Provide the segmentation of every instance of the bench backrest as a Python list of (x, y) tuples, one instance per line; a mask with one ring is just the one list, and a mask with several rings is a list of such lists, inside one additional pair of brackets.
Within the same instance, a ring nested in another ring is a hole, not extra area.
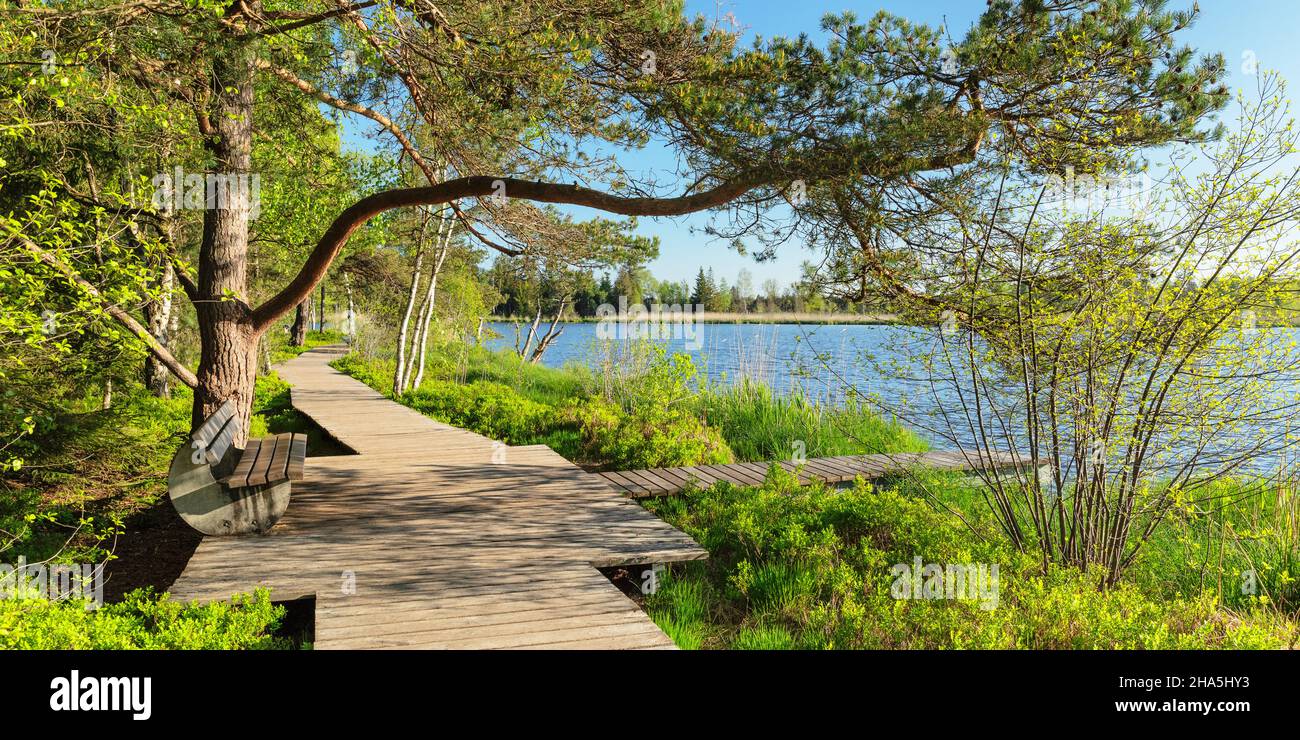
[(202, 461), (210, 465), (215, 465), (221, 462), (230, 448), (239, 422), (233, 401), (227, 400), (192, 435), (193, 458), (195, 463)]

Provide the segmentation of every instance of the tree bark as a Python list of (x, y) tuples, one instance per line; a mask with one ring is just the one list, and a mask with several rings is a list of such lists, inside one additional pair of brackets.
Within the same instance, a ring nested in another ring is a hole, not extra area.
[(306, 343), (306, 338), (311, 317), (311, 309), (312, 307), (310, 299), (306, 299), (298, 304), (296, 309), (295, 318), (290, 331), (290, 342), (293, 347), (303, 347)]
[(354, 297), (350, 283), (350, 275), (346, 271), (342, 274), (346, 295), (346, 306), (343, 324), (343, 331), (349, 343), (351, 342), (355, 331)]
[(530, 363), (537, 364), (551, 344), (559, 337), (563, 330), (560, 326), (561, 319), (568, 302), (568, 298), (562, 298), (560, 302), (552, 322), (545, 333), (539, 340), (529, 359)]
[(539, 301), (539, 306), (535, 316), (529, 327), (527, 337), (522, 346), (518, 348), (518, 354), (521, 359), (526, 359), (529, 355), (530, 350), (543, 314), (543, 310)]
[[(436, 292), (439, 275), (447, 257), (454, 225), (449, 215), (445, 215), (443, 223), (446, 227), (446, 234), (442, 238), (438, 255), (432, 268), (425, 300), (424, 310), (420, 322), (416, 339), (418, 352), (413, 350), (415, 369), (415, 376), (410, 388), (418, 389), (422, 383), (425, 367), (429, 329), (436, 305)], [(439, 233), (441, 236), (443, 230), (440, 225)]]
[(543, 202), (586, 206), (620, 215), (641, 216), (677, 216), (702, 211), (725, 204), (759, 186), (771, 181), (771, 173), (745, 173), (709, 190), (668, 198), (619, 196), (580, 186), (486, 176), (463, 177), (428, 186), (387, 190), (363, 198), (346, 209), (333, 221), (295, 277), (281, 290), (253, 311), (248, 322), (259, 331), (264, 330), (308, 295), (323, 279), (332, 263), (354, 232), (372, 218), (389, 210), (413, 206), (446, 204), (462, 198), (494, 195), (503, 191), (507, 197)]
[[(235, 447), (243, 447), (247, 439), (256, 372), (258, 340), (266, 327), (254, 327), (248, 320), (247, 273), (251, 188), (242, 188), (245, 197), (226, 197), (222, 203), (210, 186), (203, 219), (203, 235), (199, 256), (197, 309), (201, 351), (191, 422), (195, 429), (227, 400), (234, 401), (239, 425), (234, 436)], [(204, 145), (213, 162), (214, 174), (232, 178), (245, 178), (250, 174), (254, 107), (253, 55), (250, 47), (242, 46), (227, 50), (213, 60), (211, 132)]]
[(412, 271), (406, 306), (399, 327), (397, 338), (397, 354), (393, 382), (393, 396), (401, 395), (404, 391), (407, 372), (407, 353), (409, 330), (422, 275), (425, 250), (425, 238), (428, 221), (428, 214), (424, 213), (418, 233), (414, 265)]
[[(173, 297), (175, 282), (175, 270), (169, 262), (162, 266), (163, 271), (159, 283), (160, 295), (158, 299), (149, 301), (144, 308), (147, 329), (164, 348), (170, 346), (170, 331), (173, 323), (172, 314), (174, 310)], [(169, 398), (171, 394), (171, 373), (160, 360), (151, 353), (145, 356), (144, 371), (144, 382), (149, 392), (158, 397)]]

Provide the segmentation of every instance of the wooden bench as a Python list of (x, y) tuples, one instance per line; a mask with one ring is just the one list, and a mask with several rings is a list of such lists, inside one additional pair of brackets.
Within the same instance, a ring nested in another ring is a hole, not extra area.
[(169, 496), (181, 518), (197, 530), (208, 535), (242, 534), (267, 531), (278, 521), (288, 506), (292, 481), (303, 479), (307, 439), (305, 434), (289, 433), (249, 440), (242, 450), (232, 445), (240, 424), (233, 401), (226, 401), (215, 413), (206, 419), (174, 457), (169, 472)]

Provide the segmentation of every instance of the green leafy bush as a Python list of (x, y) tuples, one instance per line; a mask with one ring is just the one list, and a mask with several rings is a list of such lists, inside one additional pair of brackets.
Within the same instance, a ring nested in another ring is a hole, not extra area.
[(107, 559), (114, 538), (121, 532), (122, 521), (132, 513), (155, 504), (165, 492), (168, 465), (189, 428), (192, 396), (187, 388), (176, 388), (173, 398), (155, 398), (138, 385), (119, 387), (111, 409), (101, 409), (102, 397), (88, 396), (80, 404), (42, 425), (28, 441), (33, 449), (25, 455), (31, 464), (0, 478), (0, 550), (9, 563), (21, 556), (33, 562), (52, 559), (62, 562), (98, 562)]
[(392, 390), (393, 370), (395, 363), (390, 360), (368, 360), (357, 354), (351, 353), (335, 360), (330, 363), (332, 367), (387, 395), (391, 395)]
[[(754, 648), (1000, 648), (1065, 649), (1272, 648), (1288, 646), (1299, 636), (1297, 623), (1266, 609), (1228, 611), (1210, 592), (1190, 597), (1156, 598), (1132, 583), (1101, 591), (1099, 575), (1053, 565), (1045, 573), (1037, 559), (1010, 549), (991, 531), (973, 533), (920, 499), (863, 483), (843, 492), (817, 485), (800, 487), (792, 474), (773, 466), (763, 487), (743, 488), (723, 484), (648, 503), (650, 509), (688, 533), (710, 551), (712, 558), (671, 573), (647, 605), (652, 617), (673, 635), (685, 636), (684, 646)], [(999, 565), (994, 607), (977, 599), (895, 599), (893, 565), (913, 563), (918, 556), (926, 563)]]
[(582, 432), (582, 439), (587, 458), (597, 460), (614, 469), (636, 469), (734, 462), (734, 456), (720, 433), (686, 411), (670, 407), (656, 408), (645, 406), (630, 414), (609, 403), (593, 399), (575, 409), (573, 413)]
[(403, 395), (399, 400), (406, 405), (436, 419), (512, 444), (532, 444), (538, 438), (565, 424), (553, 407), (529, 400), (507, 386), (487, 381), (481, 381), (468, 384), (426, 380), (419, 389)]
[(123, 602), (106, 604), (95, 610), (87, 610), (83, 602), (17, 598), (0, 600), (0, 649), (286, 649), (292, 647), (290, 639), (271, 636), (285, 613), (284, 607), (271, 603), (268, 590), (260, 589), (250, 596), (238, 595), (231, 600), (200, 605), (173, 602), (166, 594), (159, 596), (146, 589), (129, 593)]
[(1271, 604), (1284, 611), (1295, 612), (1300, 608), (1300, 494), (1294, 477), (1280, 476), (1270, 479), (1224, 478), (1208, 483), (1198, 495), (1209, 504), (1182, 507), (1167, 518), (1139, 554), (1130, 576), (1150, 592), (1190, 594), (1210, 589), (1229, 606), (1246, 607), (1259, 603)]
[(706, 424), (698, 415), (693, 402), (698, 391), (695, 380), (698, 372), (689, 355), (679, 353), (670, 355), (662, 346), (649, 346), (649, 359), (634, 383), (627, 384), (619, 397), (611, 400), (592, 399), (578, 406), (575, 412), (590, 457), (599, 460), (615, 469), (646, 468), (728, 463), (735, 461), (735, 456), (720, 432)]

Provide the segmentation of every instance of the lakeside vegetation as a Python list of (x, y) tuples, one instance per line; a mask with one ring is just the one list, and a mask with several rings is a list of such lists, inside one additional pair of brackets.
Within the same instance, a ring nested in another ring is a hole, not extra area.
[[(1101, 589), (1102, 574), (1052, 564), (1045, 571), (1039, 558), (1008, 546), (988, 512), (983, 485), (973, 477), (920, 471), (883, 483), (858, 482), (845, 490), (818, 484), (802, 486), (784, 469), (773, 465), (763, 487), (720, 485), (644, 502), (648, 509), (688, 533), (710, 552), (709, 560), (674, 566), (658, 591), (644, 600), (649, 613), (680, 647), (748, 649), (902, 648), (1159, 649), (1294, 648), (1300, 639), (1300, 515), (1296, 482), (1222, 481), (1217, 496), (1234, 504), (1186, 512), (1166, 523), (1123, 584)], [(698, 426), (686, 434), (629, 434), (619, 446), (586, 445), (580, 415), (569, 415), (603, 396), (602, 374), (583, 367), (550, 368), (522, 361), (516, 354), (447, 343), (432, 354), (430, 379), (397, 400), (437, 419), (521, 444), (543, 443), (594, 469), (709, 464), (718, 448), (699, 445)], [(857, 405), (832, 410), (797, 399), (782, 399), (752, 382), (724, 388), (693, 386), (688, 357), (652, 350), (636, 381), (625, 385), (630, 396), (606, 407), (627, 416), (613, 427), (625, 431), (664, 423), (649, 411), (665, 405), (687, 409), (740, 461), (789, 460), (791, 439), (809, 440), (808, 456), (913, 451), (927, 447), (917, 436)], [(979, 599), (896, 599), (890, 567), (919, 558), (925, 563), (998, 564), (998, 606), (988, 610)], [(389, 394), (390, 363), (349, 354), (333, 366)], [(1246, 594), (1240, 580), (1247, 571), (1259, 579), (1258, 588)]]
[[(791, 459), (801, 450), (810, 457), (889, 451), (922, 451), (927, 445), (901, 425), (880, 418), (862, 404), (833, 407), (800, 397), (782, 398), (756, 383), (709, 387), (688, 355), (669, 355), (663, 348), (646, 344), (619, 358), (636, 369), (595, 369), (577, 365), (554, 369), (525, 361), (517, 355), (454, 342), (437, 346), (429, 355), (424, 384), (394, 399), (436, 419), (516, 445), (546, 444), (569, 459), (592, 469), (628, 469)], [(333, 366), (392, 396), (393, 359), (366, 358), (354, 353), (334, 361)]]
[[(1135, 582), (1099, 590), (1100, 574), (1052, 565), (1045, 570), (1032, 554), (1009, 549), (990, 521), (979, 519), (978, 486), (955, 475), (938, 475), (876, 487), (862, 481), (844, 491), (820, 485), (800, 486), (789, 472), (773, 468), (764, 486), (745, 489), (724, 484), (650, 502), (648, 508), (694, 537), (710, 551), (710, 559), (675, 568), (658, 591), (647, 598), (648, 612), (683, 648), (786, 649), (1266, 649), (1295, 647), (1300, 629), (1294, 618), (1295, 589), (1287, 591), (1291, 604), (1279, 609), (1257, 600), (1239, 600), (1229, 608), (1219, 592), (1159, 582), (1171, 563), (1163, 562), (1139, 569)], [(998, 564), (994, 604), (974, 593), (968, 598), (899, 598), (891, 591), (897, 579), (890, 566), (913, 563), (917, 557), (924, 563)], [(973, 529), (934, 503), (963, 511)], [(1190, 556), (1170, 541), (1167, 553), (1172, 557)]]

